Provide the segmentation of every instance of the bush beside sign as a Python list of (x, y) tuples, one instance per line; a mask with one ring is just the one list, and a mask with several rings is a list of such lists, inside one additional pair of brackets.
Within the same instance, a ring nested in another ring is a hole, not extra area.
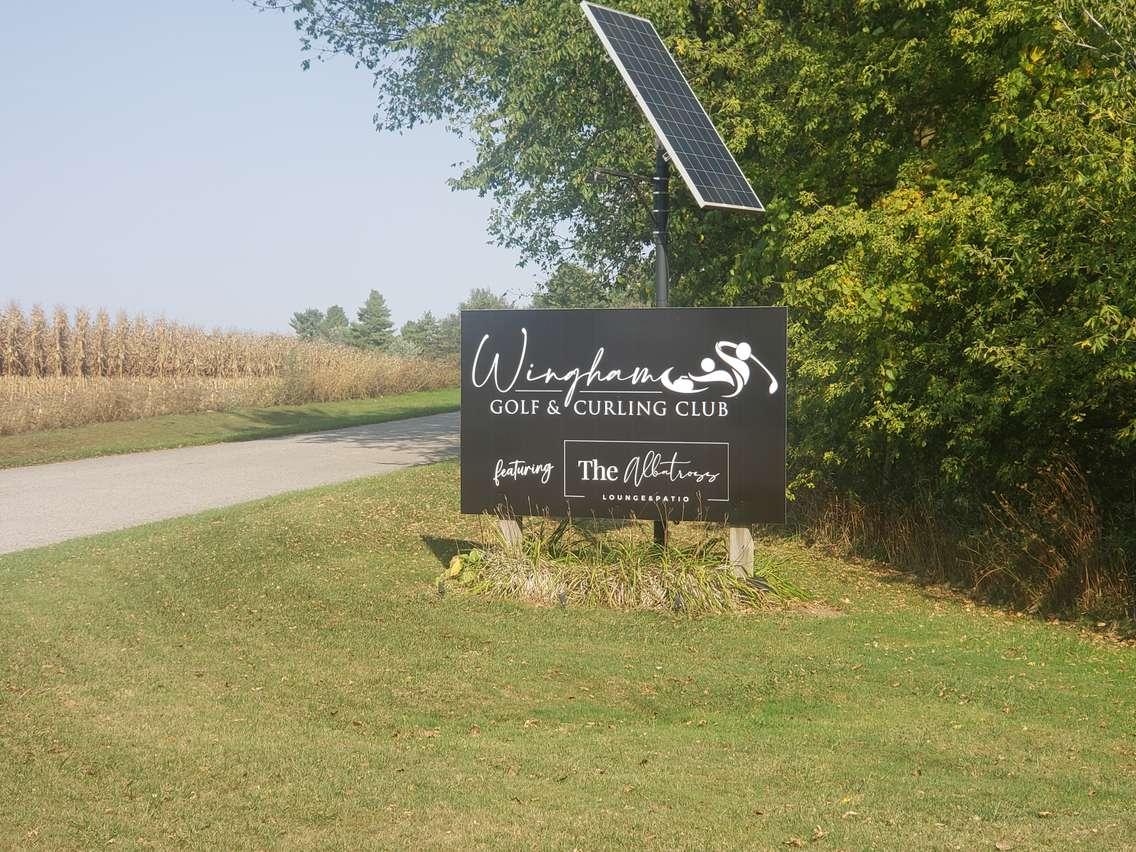
[(726, 521), (736, 524), (785, 521), (785, 415), (786, 313), (784, 308), (653, 308), (649, 309), (463, 311), (461, 315), (461, 510), (466, 513), (501, 512), (524, 515)]

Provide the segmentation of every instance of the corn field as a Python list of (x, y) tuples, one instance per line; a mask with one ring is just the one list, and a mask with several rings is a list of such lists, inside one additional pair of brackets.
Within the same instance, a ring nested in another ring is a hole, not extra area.
[[(0, 317), (0, 375), (34, 378), (54, 377), (161, 378), (203, 377), (214, 378), (257, 378), (278, 376), (296, 350), (296, 340), (283, 335), (263, 335), (235, 332), (211, 332), (138, 316), (132, 320), (121, 311), (113, 321), (104, 309), (93, 315), (81, 308), (72, 315), (58, 307), (49, 318), (41, 307), (34, 307), (27, 315), (14, 303)], [(327, 352), (324, 357), (337, 357)]]
[(453, 363), (401, 358), (378, 352), (324, 343), (307, 343), (285, 335), (213, 331), (119, 313), (113, 321), (105, 310), (69, 312), (59, 307), (49, 317), (38, 305), (26, 313), (14, 303), (0, 313), (0, 434), (5, 434), (167, 414), (246, 407), (356, 399), (452, 386), (458, 382)]

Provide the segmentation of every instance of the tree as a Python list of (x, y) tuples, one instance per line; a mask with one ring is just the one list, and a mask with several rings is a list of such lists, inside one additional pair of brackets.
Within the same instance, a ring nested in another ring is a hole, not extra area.
[(338, 305), (332, 305), (327, 310), (319, 330), (319, 337), (330, 342), (343, 344), (348, 342), (350, 331), (348, 318), (343, 308)]
[[(418, 319), (404, 324), (399, 335), (400, 343), (404, 350), (412, 353), (435, 358), (452, 358), (458, 355), (460, 347), (460, 317), (458, 311), (438, 319), (428, 310)], [(459, 306), (459, 310), (492, 309), (511, 309), (515, 305), (505, 296), (496, 294), (486, 288), (474, 288)]]
[(460, 303), (459, 310), (487, 309), (512, 309), (515, 305), (504, 295), (498, 295), (485, 288), (474, 288), (469, 294), (465, 300)]
[(357, 321), (351, 325), (350, 342), (359, 347), (385, 350), (389, 348), (394, 338), (394, 326), (389, 308), (383, 296), (376, 290), (371, 289), (365, 304), (357, 310)]
[(616, 302), (617, 295), (612, 287), (599, 275), (575, 263), (564, 262), (559, 264), (533, 297), (533, 306), (539, 308), (592, 308), (612, 306)]
[(310, 341), (317, 339), (320, 335), (322, 324), (324, 320), (323, 312), (313, 307), (300, 312), (295, 312), (290, 322), (290, 326), (300, 339)]
[(438, 345), (439, 323), (430, 311), (426, 311), (418, 320), (405, 322), (400, 332), (400, 336), (409, 349), (416, 354), (429, 356), (434, 353)]
[(437, 353), (439, 357), (456, 357), (460, 351), (460, 315), (456, 313), (451, 313), (441, 319), (438, 324), (437, 338), (438, 342)]
[(404, 324), (400, 336), (406, 346), (419, 355), (434, 358), (452, 358), (457, 356), (460, 346), (460, 319), (458, 313), (451, 313), (439, 320), (435, 318), (431, 312), (427, 311), (416, 321), (410, 321)]
[[(937, 0), (881, 0), (875, 3), (724, 0), (694, 3), (643, 0), (635, 8), (651, 17), (767, 206), (764, 217), (696, 211), (684, 190), (675, 191), (670, 238), (674, 304), (786, 304), (790, 309), (791, 460), (795, 491), (823, 482), (870, 497), (902, 499), (931, 491), (944, 511), (974, 522), (992, 491), (1012, 493), (1055, 456), (1070, 458), (1085, 472), (1111, 531), (1123, 530), (1136, 494), (1136, 74), (1136, 21), (1128, 5), (1109, 0), (992, 0), (971, 6)], [(453, 184), (496, 199), (491, 231), (549, 270), (566, 258), (612, 278), (641, 276), (650, 225), (634, 186), (596, 186), (586, 179), (596, 167), (649, 171), (653, 137), (572, 0), (261, 1), (294, 10), (306, 49), (348, 53), (373, 73), (380, 98), (379, 122), (395, 130), (438, 119), (469, 131), (478, 151)]]

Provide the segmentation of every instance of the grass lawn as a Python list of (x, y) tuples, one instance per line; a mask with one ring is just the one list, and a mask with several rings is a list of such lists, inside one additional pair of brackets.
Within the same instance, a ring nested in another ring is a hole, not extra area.
[(165, 416), (103, 423), (0, 437), (0, 469), (121, 453), (257, 439), (376, 423), (455, 410), (459, 408), (459, 389), (451, 388), (370, 399)]
[(762, 556), (817, 597), (813, 605), (764, 614), (688, 620), (662, 615), (533, 607), (437, 594), (433, 581), (460, 538), (478, 538), (480, 523), (457, 515), (457, 465), (446, 463), (0, 558), (0, 845), (6, 846), (413, 847), (989, 848), (1136, 848), (1136, 650), (1056, 626), (977, 607), (870, 567), (823, 559), (790, 542), (761, 544)]

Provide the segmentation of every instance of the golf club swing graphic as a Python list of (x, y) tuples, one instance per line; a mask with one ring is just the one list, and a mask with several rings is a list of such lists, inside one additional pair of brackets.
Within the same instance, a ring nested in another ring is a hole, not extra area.
[[(670, 390), (681, 394), (700, 393), (708, 389), (710, 384), (725, 384), (733, 386), (733, 392), (724, 396), (728, 399), (739, 395), (748, 382), (751, 372), (748, 362), (751, 361), (763, 370), (770, 380), (768, 393), (775, 394), (779, 386), (777, 380), (771, 371), (753, 355), (751, 345), (746, 342), (735, 343), (727, 341), (719, 341), (715, 346), (715, 351), (719, 358), (729, 366), (729, 371), (718, 368), (713, 358), (706, 357), (699, 363), (703, 372), (700, 376), (689, 373), (672, 380), (665, 376), (661, 378), (661, 383)], [(699, 384), (704, 387), (695, 387)]]

